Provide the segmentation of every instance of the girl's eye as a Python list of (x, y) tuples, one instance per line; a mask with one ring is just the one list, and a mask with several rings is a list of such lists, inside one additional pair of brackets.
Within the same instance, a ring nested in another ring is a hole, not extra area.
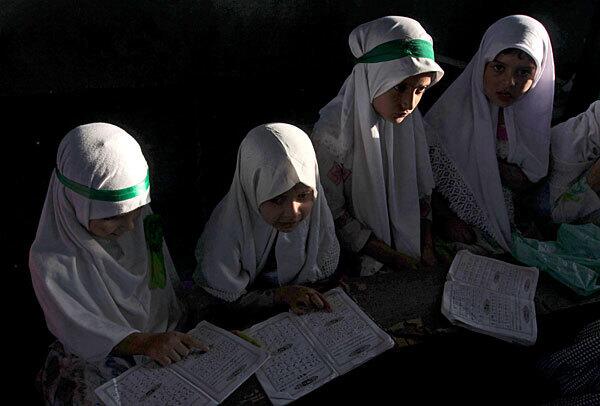
[(491, 66), (495, 73), (500, 73), (504, 71), (504, 66), (500, 64), (492, 64)]
[(313, 196), (311, 192), (305, 192), (298, 195), (299, 202), (300, 201), (306, 201), (312, 198), (312, 196)]
[(521, 77), (523, 78), (527, 78), (531, 77), (532, 73), (531, 71), (527, 69), (522, 69), (524, 70), (520, 70), (516, 73)]
[(285, 197), (281, 196), (279, 196), (270, 200), (270, 202), (275, 203), (273, 204), (279, 205), (283, 204), (285, 201)]
[(426, 88), (427, 87), (418, 87), (415, 92), (417, 94), (421, 94), (425, 92)]
[(406, 89), (406, 85), (402, 84), (398, 84), (393, 87), (394, 90), (400, 93), (404, 92)]

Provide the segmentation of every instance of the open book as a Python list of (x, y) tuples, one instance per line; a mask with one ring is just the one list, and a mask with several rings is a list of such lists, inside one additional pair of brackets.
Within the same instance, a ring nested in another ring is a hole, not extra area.
[(473, 254), (465, 250), (458, 252), (451, 265), (444, 288), (441, 311), (452, 323), (474, 331), (493, 336), (506, 341), (529, 345), (535, 344), (537, 336), (537, 328), (534, 298), (539, 272), (537, 268), (514, 265), (498, 260)]
[(300, 316), (290, 313), (282, 313), (251, 327), (246, 332), (260, 342), (263, 347), (269, 351), (270, 357), (256, 373), (257, 377), (271, 401), (275, 405), (285, 404), (297, 399), (392, 347), (394, 343), (390, 336), (377, 326), (341, 288), (329, 290), (325, 295), (332, 307), (332, 312), (315, 312)]
[(221, 402), (228, 396), (259, 368), (268, 357), (268, 353), (233, 334), (228, 332), (203, 320), (189, 333), (209, 347), (208, 352), (193, 352), (179, 362), (163, 367), (153, 361), (134, 367), (97, 388), (95, 392), (102, 401), (108, 405), (214, 405)]

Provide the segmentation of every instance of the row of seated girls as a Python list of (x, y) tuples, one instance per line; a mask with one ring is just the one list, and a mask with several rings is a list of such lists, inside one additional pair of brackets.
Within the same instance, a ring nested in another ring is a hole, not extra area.
[[(335, 98), (322, 109), (311, 137), (293, 125), (278, 123), (262, 125), (251, 130), (239, 146), (236, 170), (228, 193), (215, 208), (197, 243), (195, 284), (223, 302), (244, 303), (258, 300), (287, 306), (296, 313), (330, 308), (324, 296), (307, 285), (335, 274), (341, 249), (358, 255), (362, 275), (372, 274), (384, 265), (398, 270), (433, 265), (437, 262), (432, 235), (432, 211), (439, 212), (440, 227), (450, 239), (509, 251), (511, 234), (517, 225), (520, 194), (547, 175), (550, 152), (554, 73), (552, 49), (547, 32), (539, 22), (527, 16), (509, 16), (494, 23), (485, 34), (472, 61), (423, 118), (416, 107), (426, 91), (444, 76), (434, 58), (432, 39), (416, 20), (389, 16), (360, 25), (350, 33), (349, 46), (357, 62)], [(178, 361), (196, 347), (206, 351), (203, 343), (180, 331), (184, 310), (180, 303), (181, 286), (157, 219), (150, 208), (150, 173), (138, 143), (128, 133), (110, 124), (96, 123), (75, 127), (62, 139), (30, 256), (31, 280), (50, 332), (56, 337), (38, 379), (47, 403), (93, 404), (95, 388), (146, 358), (165, 365)], [(578, 216), (590, 217), (598, 213), (600, 109), (597, 102), (585, 113), (556, 127), (552, 140), (556, 166), (565, 171), (550, 187), (549, 211), (559, 219), (571, 221)], [(566, 193), (583, 195), (579, 207), (569, 207), (574, 200), (560, 198)]]

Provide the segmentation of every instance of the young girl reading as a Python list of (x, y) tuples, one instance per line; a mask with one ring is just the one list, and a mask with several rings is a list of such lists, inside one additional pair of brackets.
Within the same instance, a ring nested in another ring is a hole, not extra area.
[(93, 123), (75, 128), (64, 137), (58, 149), (56, 167), (52, 175), (36, 236), (31, 248), (29, 262), (34, 290), (44, 313), (48, 328), (58, 340), (52, 345), (40, 378), (45, 400), (50, 403), (89, 404), (95, 401), (94, 389), (135, 364), (134, 355), (145, 355), (164, 365), (180, 360), (196, 347), (206, 350), (202, 344), (190, 336), (173, 330), (180, 319), (181, 310), (173, 288), (179, 281), (156, 219), (149, 206), (150, 198), (148, 166), (137, 142), (123, 130), (111, 124)]
[(244, 306), (266, 306), (278, 303), (285, 304), (298, 314), (313, 309), (327, 309), (329, 305), (323, 296), (315, 290), (301, 285), (324, 279), (334, 273), (338, 263), (339, 245), (335, 235), (332, 218), (320, 182), (315, 154), (309, 138), (302, 130), (289, 124), (275, 123), (256, 127), (248, 133), (239, 147), (236, 170), (229, 192), (214, 210), (198, 242), (196, 253), (198, 264), (194, 277), (196, 282), (215, 297)]

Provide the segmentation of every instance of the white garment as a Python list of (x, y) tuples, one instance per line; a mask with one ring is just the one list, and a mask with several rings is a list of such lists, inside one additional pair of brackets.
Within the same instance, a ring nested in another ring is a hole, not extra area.
[[(224, 300), (233, 301), (239, 298), (254, 281), (263, 268), (274, 246), (278, 280), (280, 285), (311, 282), (325, 278), (335, 271), (339, 257), (339, 245), (335, 235), (333, 220), (321, 187), (315, 154), (309, 138), (301, 129), (288, 124), (274, 123), (256, 127), (247, 134), (239, 148), (235, 174), (229, 191), (213, 212), (198, 242), (196, 253), (198, 265), (193, 278), (210, 293)], [(309, 216), (288, 233), (279, 232), (264, 220), (259, 211), (260, 204), (288, 191), (300, 182), (315, 190), (315, 200)]]
[(600, 198), (585, 182), (576, 195), (572, 193), (568, 198), (560, 197), (566, 192), (600, 159), (600, 101), (596, 101), (584, 112), (568, 120), (553, 127), (551, 134), (552, 167), (549, 179), (549, 188), (553, 220), (557, 222), (571, 222), (583, 219), (600, 209)]
[[(399, 251), (417, 258), (420, 258), (420, 218), (419, 197), (431, 194), (433, 182), (421, 114), (416, 110), (399, 124), (389, 122), (377, 114), (372, 106), (373, 100), (409, 77), (426, 72), (434, 72), (433, 85), (443, 76), (443, 71), (434, 60), (426, 58), (403, 57), (399, 59), (376, 63), (357, 63), (343, 85), (337, 97), (320, 110), (320, 119), (315, 125), (312, 136), (321, 166), (320, 150), (325, 150), (347, 169), (351, 171), (352, 216), (371, 229), (378, 238)], [(417, 21), (404, 17), (387, 16), (361, 25), (352, 31), (349, 37), (349, 44), (354, 57), (359, 58), (377, 46), (393, 40), (422, 39), (432, 43), (431, 38)], [(320, 167), (325, 174), (330, 167)]]
[(478, 206), (485, 213), (487, 228), (495, 239), (507, 251), (511, 243), (511, 227), (508, 213), (505, 205), (495, 149), (498, 117), (498, 107), (488, 102), (483, 89), (483, 76), (486, 63), (494, 59), (498, 53), (507, 48), (516, 48), (525, 52), (533, 58), (537, 68), (532, 87), (525, 95), (503, 111), (508, 139), (508, 162), (518, 165), (532, 182), (537, 182), (547, 174), (549, 157), (550, 131), (554, 90), (554, 65), (552, 47), (547, 32), (541, 23), (528, 16), (516, 15), (502, 18), (489, 27), (482, 40), (479, 49), (463, 72), (450, 86), (428, 112), (425, 117), (429, 145), (441, 147), (444, 153), (451, 159), (473, 195)]
[[(30, 250), (29, 264), (34, 290), (44, 313), (49, 330), (61, 341), (67, 351), (90, 361), (100, 361), (121, 341), (132, 332), (163, 332), (174, 327), (180, 315), (179, 306), (169, 277), (165, 289), (149, 289), (149, 264), (142, 219), (152, 212), (147, 204), (150, 200), (149, 189), (135, 197), (117, 202), (91, 200), (64, 186), (53, 172), (35, 239)], [(106, 123), (93, 123), (75, 128), (66, 135), (59, 146), (57, 157), (57, 169), (65, 177), (89, 188), (105, 190), (118, 190), (138, 184), (146, 178), (148, 167), (137, 142), (122, 129)], [(109, 217), (128, 212), (144, 205), (133, 231), (124, 234), (115, 241), (106, 241), (91, 234), (88, 229), (89, 220)], [(165, 265), (171, 279), (178, 280), (167, 249), (163, 242)]]

